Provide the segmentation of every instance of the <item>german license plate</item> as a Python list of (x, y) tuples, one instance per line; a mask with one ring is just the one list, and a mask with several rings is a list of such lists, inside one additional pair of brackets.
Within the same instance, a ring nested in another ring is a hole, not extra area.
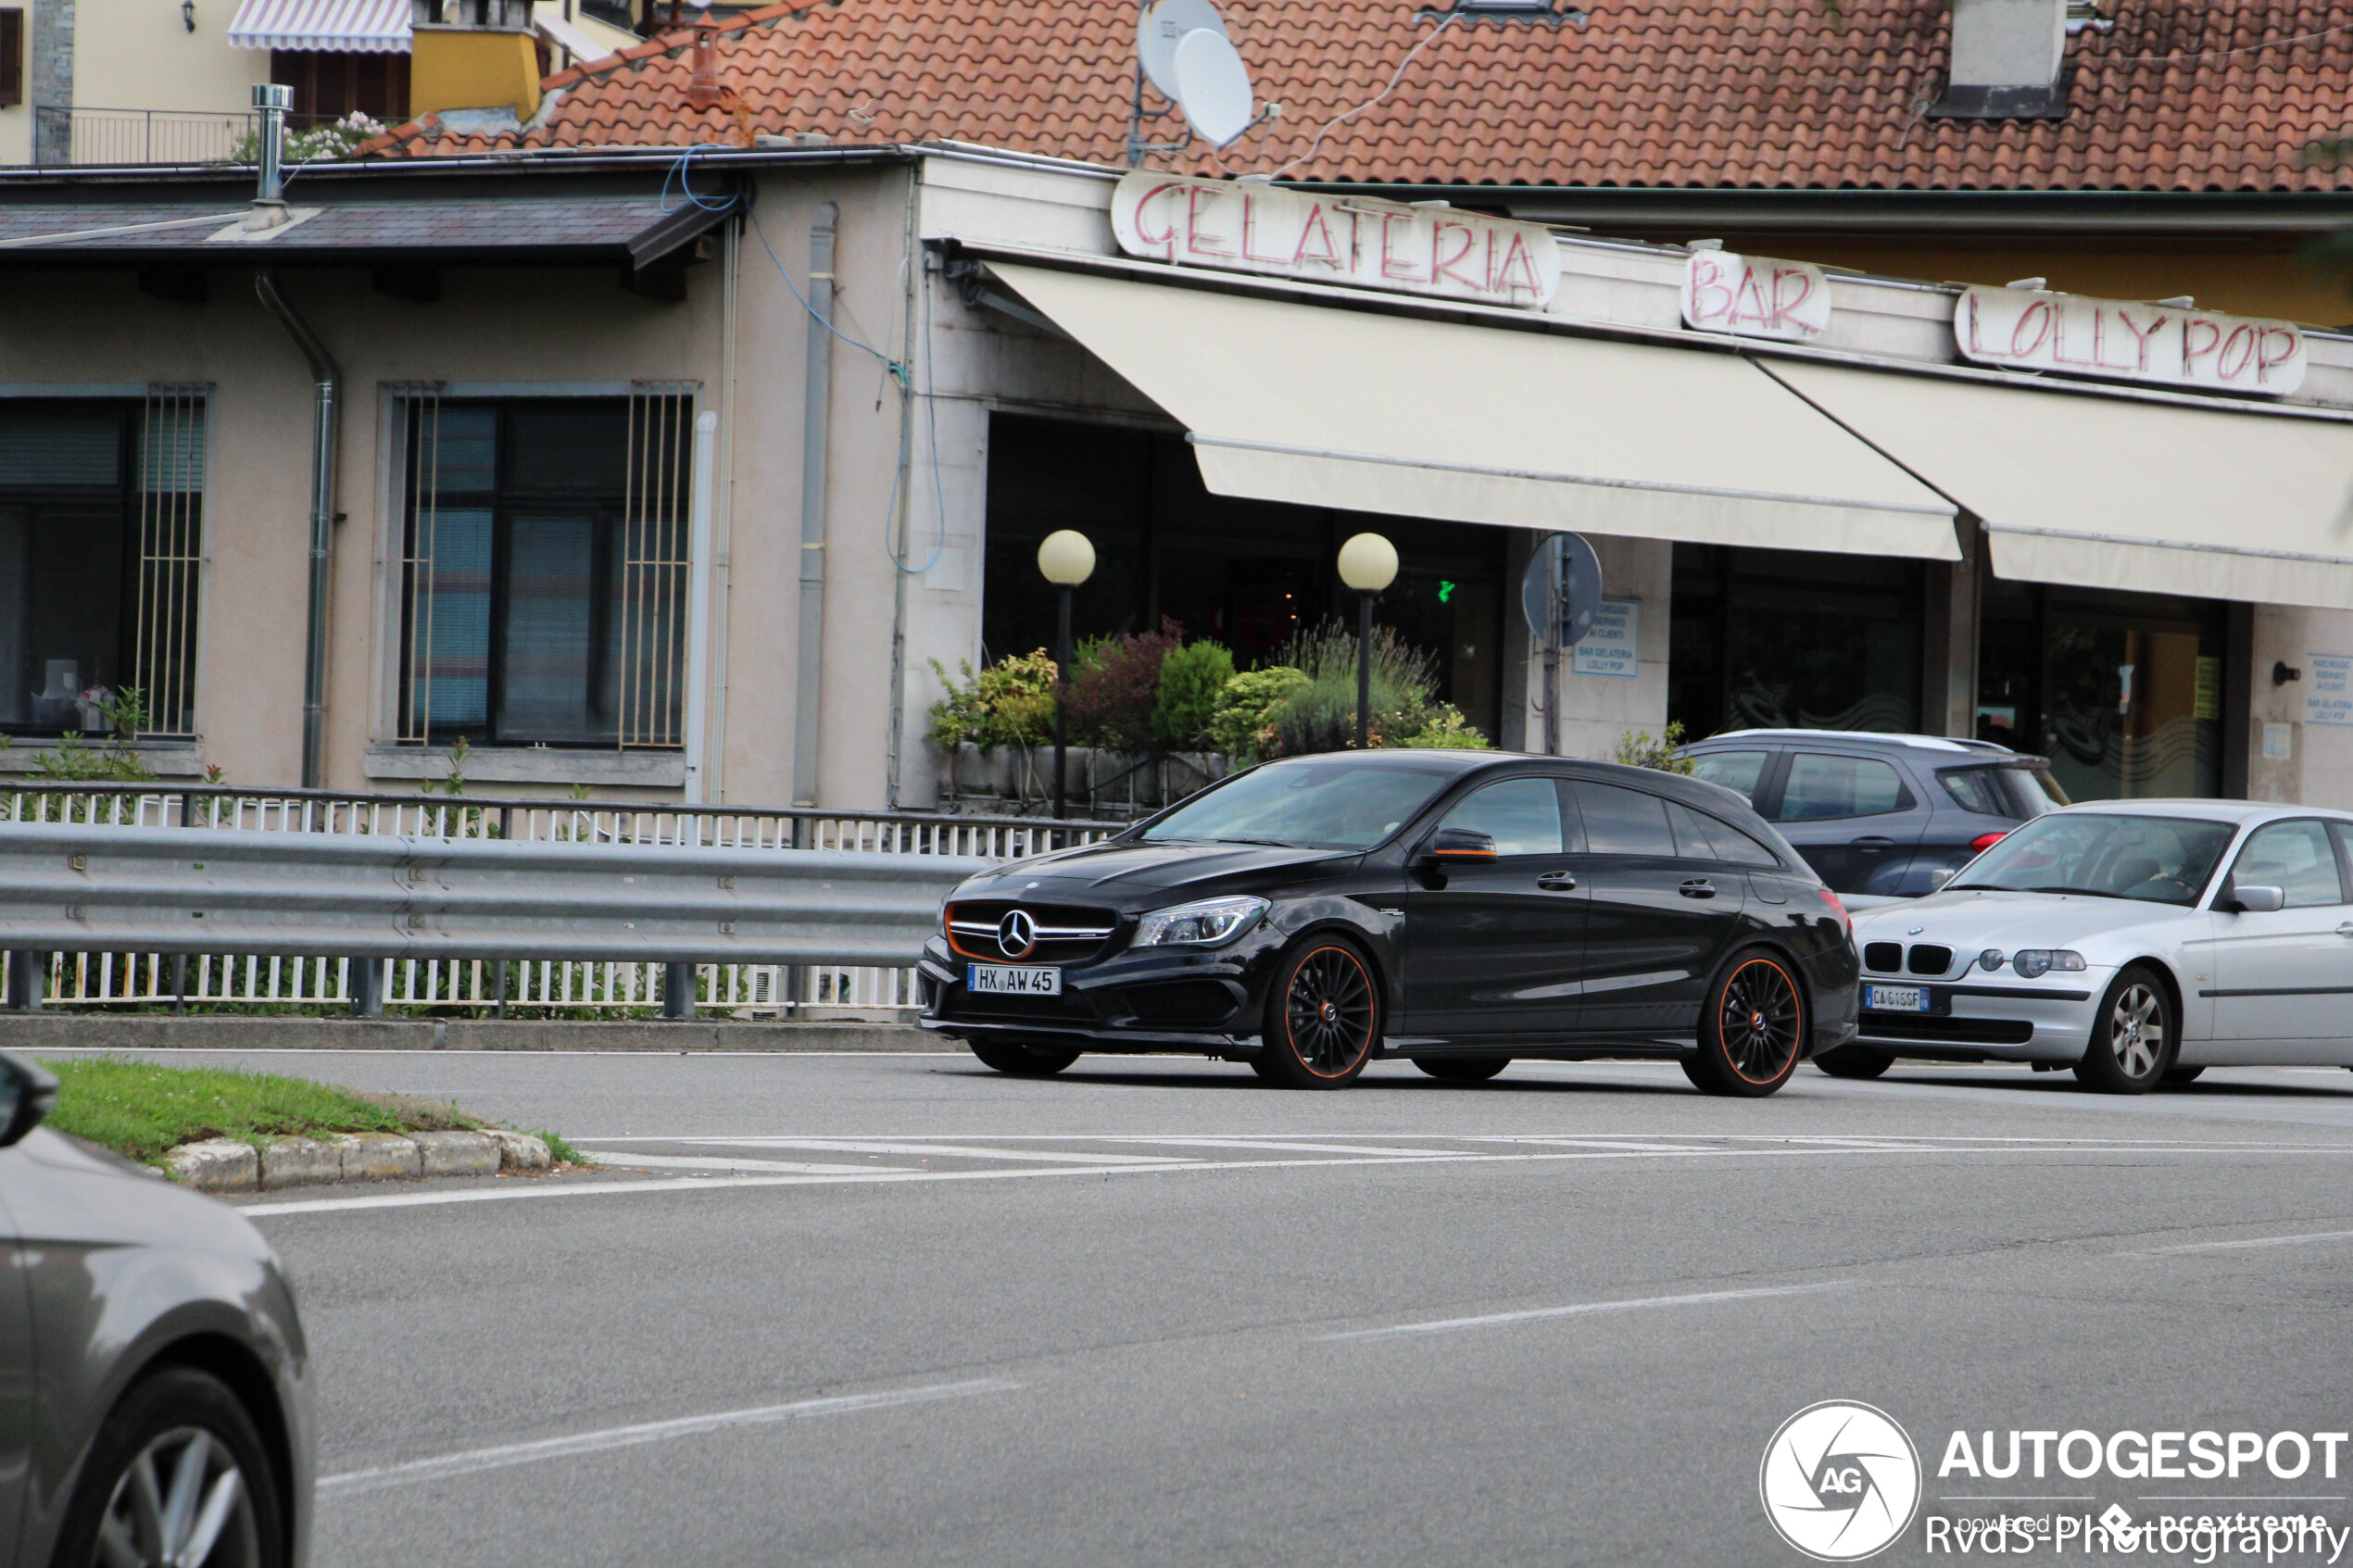
[(1062, 993), (1062, 975), (1059, 969), (1051, 967), (1023, 967), (975, 964), (968, 966), (968, 989), (972, 994), (1047, 997), (1059, 997)]
[(1931, 995), (1925, 987), (1869, 985), (1864, 987), (1864, 1007), (1869, 1010), (1927, 1012), (1931, 1010)]

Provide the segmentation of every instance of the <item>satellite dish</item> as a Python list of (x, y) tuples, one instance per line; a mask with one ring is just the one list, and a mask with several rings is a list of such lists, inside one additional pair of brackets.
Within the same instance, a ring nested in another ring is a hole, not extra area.
[(1536, 547), (1522, 579), (1523, 611), (1541, 648), (1548, 650), (1572, 646), (1583, 639), (1601, 603), (1604, 581), (1598, 558), (1590, 543), (1575, 533), (1554, 533)]
[(1246, 67), (1224, 31), (1192, 30), (1179, 41), (1176, 53), (1176, 99), (1194, 132), (1220, 149), (1239, 138), (1251, 126), (1254, 111), (1254, 93)]
[(1148, 81), (1164, 97), (1176, 102), (1179, 97), (1176, 56), (1179, 43), (1193, 31), (1209, 31), (1227, 37), (1225, 23), (1212, 0), (1153, 0), (1139, 13), (1138, 44), (1139, 62)]

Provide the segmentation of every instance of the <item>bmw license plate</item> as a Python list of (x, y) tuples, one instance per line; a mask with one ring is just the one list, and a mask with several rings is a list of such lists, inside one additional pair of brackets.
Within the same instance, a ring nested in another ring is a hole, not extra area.
[(1931, 995), (1926, 987), (1869, 985), (1864, 987), (1863, 1006), (1869, 1010), (1919, 1012), (1925, 1013), (1931, 1010)]
[(1024, 967), (975, 964), (968, 966), (968, 989), (972, 994), (1047, 997), (1059, 997), (1062, 993), (1062, 975), (1059, 969), (1051, 967)]

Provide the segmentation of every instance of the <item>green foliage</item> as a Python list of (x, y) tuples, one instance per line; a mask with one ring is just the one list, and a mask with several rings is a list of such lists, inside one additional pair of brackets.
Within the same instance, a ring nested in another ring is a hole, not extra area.
[(931, 666), (949, 693), (946, 698), (931, 706), (930, 739), (946, 746), (972, 741), (986, 750), (1002, 746), (1039, 745), (1051, 739), (1057, 666), (1042, 647), (1026, 656), (1009, 656), (976, 674), (969, 661), (961, 662), (963, 680), (960, 684), (936, 659)]
[(104, 1057), (45, 1061), (61, 1082), (58, 1101), (46, 1124), (141, 1160), (154, 1162), (178, 1144), (213, 1136), (267, 1142), (273, 1137), (480, 1128), (484, 1123), (450, 1107), (405, 1098), (365, 1094), (300, 1079), (219, 1069), (186, 1069)]
[(589, 1162), (578, 1149), (560, 1135), (550, 1130), (540, 1129), (532, 1131), (531, 1135), (539, 1138), (548, 1148), (552, 1160), (558, 1164), (584, 1165)]
[(1627, 732), (1620, 736), (1614, 760), (1624, 765), (1647, 768), (1688, 776), (1695, 772), (1696, 764), (1692, 759), (1680, 754), (1686, 735), (1680, 721), (1669, 722), (1655, 740), (1648, 732)]
[(1163, 666), (1169, 654), (1181, 646), (1181, 626), (1165, 619), (1160, 631), (1089, 640), (1076, 659), (1067, 698), (1073, 735), (1085, 743), (1135, 754), (1158, 749), (1155, 721)]
[[(1285, 660), (1305, 673), (1310, 684), (1287, 702), (1274, 721), (1281, 751), (1290, 756), (1345, 749), (1355, 746), (1358, 647), (1356, 635), (1338, 621), (1329, 621), (1293, 638)], [(1404, 644), (1392, 628), (1376, 628), (1370, 646), (1369, 744), (1375, 747), (1396, 744), (1396, 738), (1420, 733), (1428, 721), (1433, 676), (1429, 656)]]
[(451, 748), (449, 772), (440, 781), (426, 780), (422, 782), (421, 792), (428, 796), (440, 793), (454, 797), (463, 797), (466, 784), (464, 770), (471, 754), (471, 746), (468, 738), (459, 735)]
[(78, 731), (64, 734), (55, 750), (35, 753), (32, 765), (47, 780), (61, 782), (137, 783), (153, 781), (157, 777), (132, 748), (132, 743), (151, 721), (139, 688), (126, 687), (112, 692), (100, 687), (95, 701), (105, 722), (102, 741), (94, 746)]
[(1431, 705), (1425, 717), (1424, 725), (1418, 732), (1398, 737), (1390, 743), (1401, 747), (1429, 748), (1492, 749), (1491, 743), (1451, 703), (1439, 702)]
[(1236, 677), (1232, 652), (1215, 641), (1201, 640), (1167, 650), (1161, 664), (1151, 725), (1156, 738), (1169, 749), (1187, 749), (1199, 745), (1209, 731), (1228, 683)]
[[(387, 126), (357, 110), (333, 122), (300, 131), (290, 131), (283, 138), (281, 161), (289, 166), (317, 159), (346, 157), (364, 142), (385, 133)], [(258, 165), (260, 154), (260, 133), (258, 130), (246, 133), (233, 146), (227, 161), (235, 165)]]
[(1225, 684), (1206, 729), (1211, 746), (1242, 762), (1252, 762), (1273, 753), (1276, 745), (1275, 718), (1290, 698), (1312, 684), (1303, 671), (1287, 665), (1275, 665), (1235, 675)]

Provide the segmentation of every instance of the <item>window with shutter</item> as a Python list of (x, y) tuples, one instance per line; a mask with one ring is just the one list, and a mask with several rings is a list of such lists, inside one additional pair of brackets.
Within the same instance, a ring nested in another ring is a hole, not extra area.
[(22, 106), (24, 100), (24, 31), (25, 11), (20, 8), (0, 8), (0, 107)]

